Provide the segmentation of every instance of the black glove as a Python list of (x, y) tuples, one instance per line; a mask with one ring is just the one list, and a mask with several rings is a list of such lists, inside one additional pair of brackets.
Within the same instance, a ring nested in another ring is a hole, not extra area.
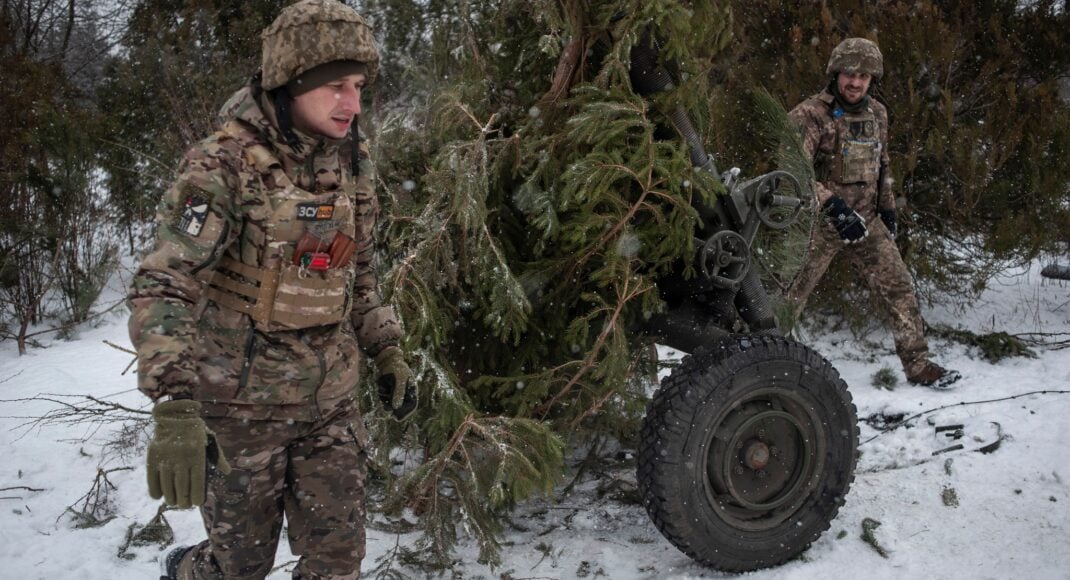
[(847, 244), (859, 243), (869, 235), (863, 218), (847, 205), (843, 199), (837, 196), (832, 196), (823, 205), (824, 212), (843, 240)]
[(888, 210), (880, 210), (879, 213), (881, 219), (893, 239), (897, 237), (897, 230), (896, 213), (894, 209)]

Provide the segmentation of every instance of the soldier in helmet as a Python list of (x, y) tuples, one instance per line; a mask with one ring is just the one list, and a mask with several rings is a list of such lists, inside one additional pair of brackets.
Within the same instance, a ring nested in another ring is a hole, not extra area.
[(816, 228), (811, 239), (808, 261), (786, 295), (797, 319), (810, 295), (834, 259), (846, 259), (857, 272), (863, 275), (892, 329), (897, 352), (909, 383), (945, 389), (960, 378), (959, 373), (944, 368), (931, 361), (922, 320), (911, 277), (893, 240), (896, 234), (896, 205), (889, 165), (887, 109), (868, 94), (872, 85), (883, 76), (883, 58), (876, 44), (864, 38), (847, 38), (833, 50), (826, 71), (831, 81), (824, 90), (802, 102), (789, 113), (800, 130), (806, 151), (813, 161), (816, 179), (813, 190), (827, 220), (827, 227)]
[(366, 434), (357, 405), (358, 376), (363, 355), (375, 360), (380, 398), (399, 420), (409, 417), (417, 405), (416, 387), (399, 344), (403, 332), (392, 309), (380, 303), (373, 257), (373, 235), (378, 209), (367, 145), (355, 122), (361, 111), (361, 90), (375, 79), (379, 58), (370, 28), (356, 11), (334, 0), (303, 0), (285, 8), (262, 35), (262, 71), (223, 106), (219, 130), (190, 149), (158, 211), (158, 236), (154, 250), (145, 257), (130, 287), (130, 335), (139, 355), (139, 388), (154, 401), (155, 431), (147, 453), (149, 494), (179, 507), (200, 506), (208, 539), (194, 547), (174, 549), (165, 559), (163, 578), (199, 579), (264, 578), (271, 569), (285, 514), (290, 546), (300, 557), (293, 578), (357, 579), (364, 554), (364, 495)]

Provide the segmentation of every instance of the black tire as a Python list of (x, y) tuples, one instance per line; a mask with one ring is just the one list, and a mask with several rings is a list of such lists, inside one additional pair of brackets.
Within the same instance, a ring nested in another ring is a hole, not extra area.
[(641, 433), (637, 480), (643, 503), (656, 526), (671, 543), (698, 562), (725, 571), (748, 571), (778, 565), (802, 552), (827, 529), (844, 501), (854, 477), (858, 443), (857, 413), (847, 387), (831, 364), (812, 349), (782, 337), (732, 336), (686, 357), (678, 368), (664, 380), (648, 406)]

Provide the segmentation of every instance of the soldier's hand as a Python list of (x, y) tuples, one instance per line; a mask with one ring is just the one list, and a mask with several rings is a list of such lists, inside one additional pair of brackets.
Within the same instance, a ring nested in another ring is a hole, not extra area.
[(881, 219), (893, 239), (895, 239), (897, 235), (897, 230), (896, 213), (894, 209), (892, 210), (880, 210), (879, 213)]
[(192, 400), (174, 400), (158, 403), (153, 410), (152, 414), (155, 425), (155, 431), (147, 451), (147, 474), (149, 493), (154, 500), (163, 497), (167, 504), (185, 508), (202, 505), (205, 501), (206, 481), (206, 466), (210, 460), (223, 474), (230, 473), (230, 467), (216, 441), (213, 433), (209, 431), (200, 415), (201, 404)]
[(823, 210), (833, 226), (846, 244), (859, 243), (869, 235), (865, 220), (859, 214), (849, 207), (843, 199), (834, 195), (823, 204)]
[(381, 351), (375, 358), (378, 374), (378, 396), (386, 408), (390, 409), (396, 419), (402, 421), (408, 419), (416, 410), (418, 397), (417, 386), (413, 379), (411, 370), (405, 361), (403, 351), (398, 346), (390, 346)]

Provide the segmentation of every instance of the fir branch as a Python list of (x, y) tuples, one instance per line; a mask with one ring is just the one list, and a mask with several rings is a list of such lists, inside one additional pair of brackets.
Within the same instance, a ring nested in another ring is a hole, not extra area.
[[(537, 410), (542, 419), (546, 418), (553, 407), (566, 395), (571, 391), (586, 373), (597, 366), (597, 361), (607, 341), (612, 335), (623, 332), (620, 322), (624, 307), (637, 297), (653, 289), (653, 286), (641, 282), (630, 288), (634, 280), (626, 277), (623, 281), (623, 286), (619, 291), (617, 303), (612, 307), (612, 311), (603, 328), (580, 368), (572, 377), (565, 386)], [(606, 312), (611, 309), (607, 306), (603, 306), (593, 311), (597, 313)]]
[(580, 68), (580, 63), (584, 55), (586, 44), (585, 39), (580, 35), (570, 40), (561, 53), (553, 77), (550, 88), (542, 100), (542, 106), (555, 106), (566, 97)]
[[(543, 424), (529, 420), (504, 417), (478, 417), (469, 413), (457, 427), (445, 447), (400, 481), (411, 508), (422, 517), (428, 527), (429, 545), (440, 556), (446, 554), (455, 540), (448, 514), (462, 509), (470, 532), (480, 544), (482, 561), (496, 561), (498, 548), (495, 538), (500, 528), (492, 511), (508, 506), (538, 490), (548, 494), (557, 482), (563, 461), (563, 442)], [(447, 486), (453, 493), (443, 494), (443, 486)]]
[[(449, 80), (431, 101), (427, 125), (409, 124), (418, 153), (397, 152), (416, 159), (402, 163), (406, 177), (428, 165), (416, 191), (422, 197), (408, 218), (399, 212), (389, 225), (398, 259), (385, 280), (409, 330), (428, 355), (424, 384), (433, 383), (427, 421), (420, 427), (429, 451), (426, 462), (398, 483), (421, 517), (432, 557), (445, 565), (460, 523), (479, 540), (482, 560), (495, 556), (498, 510), (555, 478), (560, 467), (555, 433), (603, 422), (611, 433), (632, 430), (644, 396), (640, 372), (650, 360), (649, 349), (636, 349), (626, 330), (632, 319), (662, 308), (653, 280), (692, 250), (697, 214), (690, 199), (710, 183), (693, 175), (685, 146), (656, 138), (658, 108), (632, 93), (629, 76), (631, 46), (652, 25), (664, 28), (669, 57), (682, 60), (676, 69), (691, 75), (665, 98), (692, 107), (704, 106), (711, 48), (705, 34), (723, 7), (685, 7), (676, 0), (616, 1), (538, 0), (538, 7), (513, 1), (482, 6), (443, 32), (448, 54)], [(498, 48), (488, 42), (469, 48), (472, 30), (513, 40)], [(524, 418), (554, 418), (553, 426)], [(538, 51), (516, 49), (526, 41)]]
[[(779, 231), (767, 229), (760, 230), (755, 246), (760, 250), (753, 254), (755, 260), (765, 273), (765, 279), (784, 293), (793, 284), (809, 257), (816, 228), (823, 223), (818, 217), (818, 208), (814, 192), (815, 175), (812, 161), (806, 150), (800, 132), (783, 107), (765, 88), (758, 88), (753, 94), (751, 99), (755, 117), (759, 120), (757, 136), (766, 149), (773, 152), (777, 168), (794, 176), (798, 180), (803, 208), (796, 223), (785, 230)], [(789, 329), (794, 321), (783, 321)], [(784, 317), (791, 318), (790, 313), (785, 312)], [(805, 252), (799, 252), (798, 248), (805, 248)], [(784, 192), (789, 195), (795, 192)]]

